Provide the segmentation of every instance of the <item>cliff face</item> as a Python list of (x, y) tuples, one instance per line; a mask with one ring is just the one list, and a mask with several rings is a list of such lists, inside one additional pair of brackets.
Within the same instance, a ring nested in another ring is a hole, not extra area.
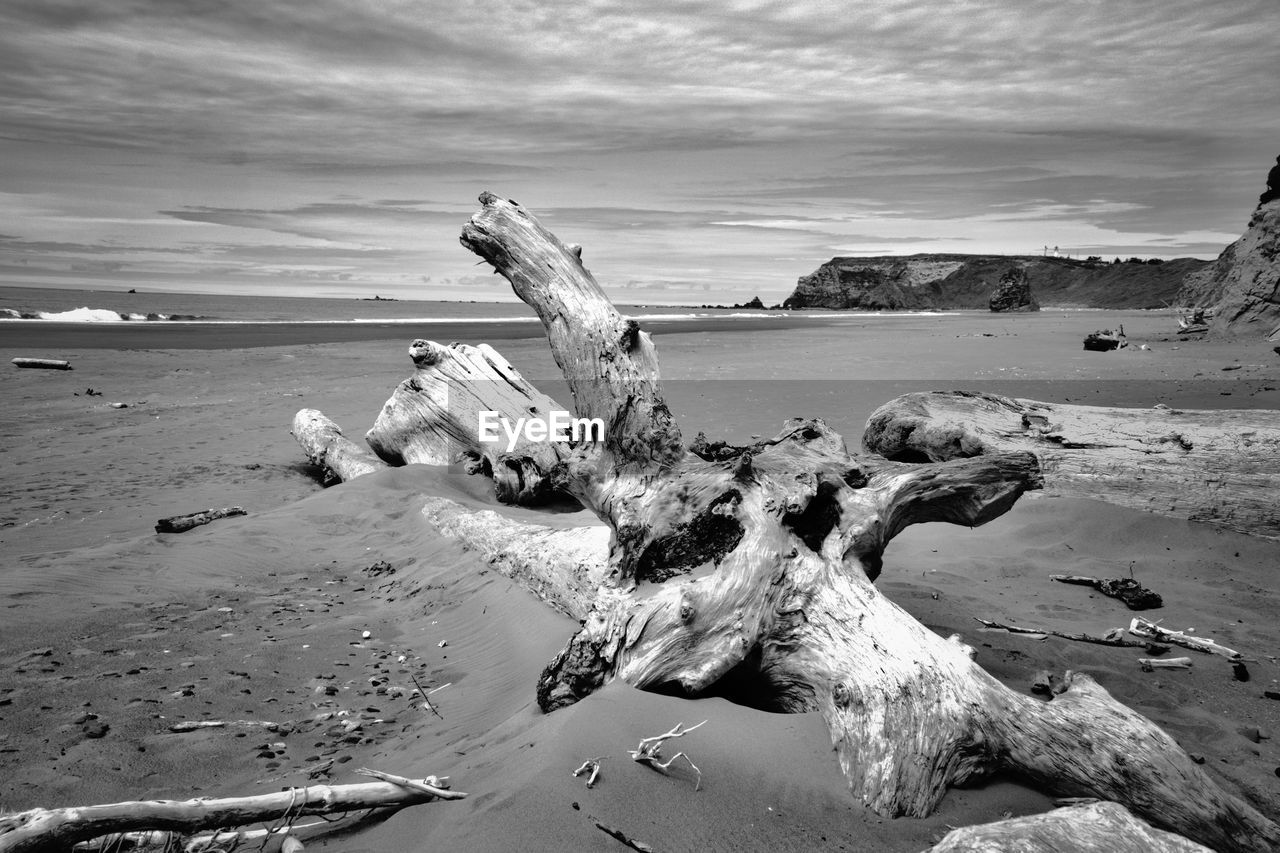
[(1131, 263), (1116, 264), (1037, 256), (926, 254), (909, 256), (836, 257), (801, 279), (783, 307), (873, 310), (909, 310), (955, 308), (988, 309), (992, 294), (1006, 275), (1024, 274), (1029, 288), (1041, 305), (1110, 308), (1160, 308), (1175, 301), (1184, 277), (1210, 265), (1207, 261), (1179, 259), (1159, 264)]
[(1201, 274), (1188, 277), (1180, 294), (1180, 302), (1195, 307), (1211, 308), (1215, 314), (1209, 328), (1211, 333), (1232, 335), (1241, 334), (1275, 335), (1280, 332), (1280, 200), (1275, 200), (1256, 209), (1244, 235), (1225, 249), (1214, 263)]

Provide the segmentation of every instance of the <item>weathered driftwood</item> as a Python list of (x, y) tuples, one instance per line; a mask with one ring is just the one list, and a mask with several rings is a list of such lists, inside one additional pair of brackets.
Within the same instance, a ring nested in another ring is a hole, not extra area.
[(480, 442), (480, 419), (482, 411), (498, 413), (492, 420), (504, 420), (514, 427), (518, 418), (544, 418), (563, 408), (524, 379), (511, 364), (489, 345), (440, 344), (425, 340), (415, 340), (408, 351), (417, 369), (414, 375), (398, 385), (365, 438), (378, 456), (394, 466), (409, 463), (445, 465), (461, 459), (469, 463), (469, 469), (493, 479), (497, 498), (504, 503), (527, 505), (546, 503), (559, 495), (548, 479), (548, 472), (572, 450), (570, 442), (532, 441), (521, 433), (511, 442), (505, 430), (497, 429), (498, 441)]
[[(517, 204), (484, 194), (481, 210), (464, 229), (462, 243), (495, 266), (542, 320), (581, 417), (600, 417), (606, 425), (603, 443), (579, 445), (554, 471), (559, 485), (596, 513), (612, 530), (607, 570), (579, 632), (543, 672), (538, 684), (538, 703), (547, 711), (577, 701), (611, 679), (697, 696), (721, 690), (771, 710), (821, 712), (854, 795), (881, 814), (923, 815), (934, 808), (948, 787), (1004, 768), (1053, 793), (1115, 799), (1155, 823), (1226, 851), (1268, 849), (1280, 843), (1280, 828), (1211, 781), (1166, 733), (1119, 703), (1087, 675), (1066, 673), (1063, 693), (1047, 703), (1009, 690), (974, 663), (972, 648), (929, 631), (872, 586), (888, 541), (908, 524), (938, 520), (976, 526), (1005, 512), (1022, 492), (1040, 483), (1033, 454), (991, 453), (954, 463), (913, 465), (848, 454), (840, 437), (818, 420), (790, 421), (775, 438), (746, 447), (703, 444), (690, 453), (659, 391), (656, 353), (648, 336), (614, 310), (578, 257)], [(542, 588), (548, 597), (583, 580)]]
[(1268, 410), (1180, 410), (1167, 408), (1137, 409), (1076, 406), (958, 391), (907, 394), (881, 406), (870, 418), (863, 439), (864, 448), (890, 458), (938, 461), (1022, 450), (1035, 453), (1041, 463), (1047, 493), (1102, 500), (1172, 517), (1207, 522), (1262, 537), (1280, 539), (1280, 418)]
[(340, 427), (317, 409), (302, 409), (295, 414), (292, 427), (292, 433), (310, 461), (324, 470), (326, 482), (334, 481), (342, 482), (386, 468), (387, 464), (345, 437)]
[(183, 532), (219, 519), (246, 515), (247, 513), (243, 508), (238, 506), (204, 510), (194, 513), (164, 518), (158, 520), (155, 526), (156, 533), (176, 533)]
[(1097, 636), (1080, 633), (1061, 632), (1056, 630), (1022, 627), (974, 617), (985, 627), (992, 630), (1002, 630), (1010, 633), (1026, 635), (1038, 639), (1052, 636), (1064, 639), (1092, 644), (1120, 647), (1151, 648), (1155, 647), (1155, 643), (1127, 640), (1123, 638), (1124, 629), (1114, 629), (1103, 636)]
[(1097, 578), (1088, 576), (1051, 574), (1049, 579), (1065, 584), (1089, 586), (1105, 595), (1122, 601), (1129, 609), (1136, 610), (1156, 609), (1163, 606), (1162, 596), (1144, 587), (1133, 578)]
[(467, 795), (440, 788), (433, 776), (407, 785), (383, 781), (342, 785), (318, 785), (256, 796), (178, 801), (138, 801), (55, 809), (36, 809), (0, 817), (0, 853), (50, 853), (64, 850), (77, 843), (105, 835), (159, 829), (189, 833), (308, 815), (333, 814), (375, 808), (402, 807), (444, 799), (459, 799)]
[(12, 363), (20, 368), (39, 369), (71, 370), (72, 367), (69, 362), (65, 360), (34, 358), (27, 358), (20, 357), (12, 359)]
[(1114, 802), (1097, 802), (1058, 809), (1044, 814), (1009, 819), (993, 823), (954, 829), (925, 853), (1082, 853), (1214, 853), (1209, 848), (1178, 835), (1154, 828)]
[(1189, 635), (1182, 631), (1175, 631), (1164, 628), (1155, 623), (1138, 617), (1132, 618), (1128, 631), (1134, 635), (1211, 654), (1219, 655), (1233, 661), (1242, 659), (1242, 653), (1216, 643), (1213, 639)]

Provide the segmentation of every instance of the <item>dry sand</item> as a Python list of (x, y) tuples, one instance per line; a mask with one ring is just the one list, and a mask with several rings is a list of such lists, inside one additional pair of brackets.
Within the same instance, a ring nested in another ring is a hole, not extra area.
[[(348, 851), (624, 849), (594, 827), (598, 819), (662, 850), (921, 850), (952, 826), (1044, 810), (1049, 800), (1009, 778), (948, 795), (937, 814), (924, 820), (877, 818), (849, 798), (819, 716), (767, 714), (714, 699), (694, 701), (647, 694), (618, 683), (568, 709), (542, 716), (533, 703), (533, 682), (575, 626), (419, 521), (415, 496), (434, 493), (489, 507), (482, 482), (445, 470), (412, 466), (323, 490), (287, 432), (294, 410), (319, 407), (358, 437), (409, 367), (404, 345), (417, 331), (395, 331), (400, 339), (210, 350), (16, 349), (0, 337), (0, 365), (17, 355), (71, 358), (72, 373), (5, 370), (0, 528), (0, 807), (14, 809), (155, 797), (259, 793), (317, 778), (354, 782), (350, 769), (367, 766), (405, 775), (447, 774), (469, 799), (405, 810), (383, 824), (327, 846)], [(888, 550), (880, 588), (936, 631), (961, 633), (994, 675), (1021, 690), (1039, 668), (1084, 670), (1206, 759), (1206, 769), (1273, 817), (1280, 817), (1280, 747), (1239, 733), (1252, 727), (1280, 739), (1280, 703), (1262, 695), (1278, 689), (1280, 545), (1097, 503), (1032, 496), (977, 531), (934, 523), (909, 529)], [(786, 416), (822, 415), (855, 446), (869, 411), (907, 389), (968, 387), (1081, 403), (1280, 409), (1280, 361), (1265, 344), (1166, 341), (1167, 315), (1047, 312), (1024, 317), (884, 317), (786, 329), (662, 334), (657, 340), (671, 402), (687, 432), (739, 440), (776, 431)], [(1165, 598), (1164, 625), (1216, 638), (1256, 659), (1244, 684), (1221, 659), (1197, 655), (1192, 670), (1142, 674), (1133, 651), (983, 632), (974, 617), (1094, 633), (1127, 623), (1130, 613), (1114, 600), (1048, 581), (1054, 571), (1120, 577), (1128, 568)], [(639, 738), (705, 719), (710, 722), (681, 742), (705, 773), (700, 792), (686, 771), (665, 778), (627, 759)], [(500, 351), (549, 392), (566, 400), (544, 341), (504, 340)], [(155, 518), (238, 503), (251, 513), (179, 535), (153, 534)], [(1109, 355), (1080, 351), (1083, 333), (1124, 321), (1135, 346)], [(272, 723), (174, 734), (170, 724), (201, 718)], [(589, 791), (569, 771), (595, 756), (605, 756), (602, 782)], [(432, 693), (440, 718), (408, 699), (415, 678)], [(540, 517), (558, 525), (590, 523), (581, 513)]]

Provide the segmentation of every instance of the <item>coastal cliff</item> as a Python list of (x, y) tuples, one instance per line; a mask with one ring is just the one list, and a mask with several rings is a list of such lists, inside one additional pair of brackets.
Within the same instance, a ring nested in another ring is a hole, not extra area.
[(1213, 316), (1209, 332), (1220, 335), (1255, 334), (1273, 337), (1280, 335), (1280, 198), (1257, 207), (1243, 236), (1225, 249), (1211, 266), (1187, 278), (1179, 296), (1179, 302), (1193, 307), (1209, 309)]
[(1037, 303), (1044, 306), (1108, 308), (1161, 308), (1176, 301), (1184, 277), (1208, 267), (1212, 262), (1186, 258), (1154, 263), (1135, 260), (1119, 263), (1044, 256), (920, 254), (908, 256), (835, 257), (799, 280), (796, 288), (783, 304), (787, 309), (814, 308), (872, 310), (988, 309), (993, 292), (1011, 275), (1024, 278)]

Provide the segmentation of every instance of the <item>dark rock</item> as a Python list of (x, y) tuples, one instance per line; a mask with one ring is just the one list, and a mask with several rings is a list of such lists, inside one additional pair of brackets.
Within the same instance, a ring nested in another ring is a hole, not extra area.
[(95, 739), (104, 737), (109, 732), (109, 725), (99, 720), (94, 720), (84, 724), (82, 728), (82, 732), (86, 738)]
[(1030, 312), (1039, 311), (1040, 307), (1032, 295), (1030, 283), (1025, 267), (1015, 266), (1006, 271), (1001, 277), (999, 284), (989, 299), (989, 307), (992, 312), (1002, 313), (1007, 312)]
[(1250, 674), (1247, 668), (1243, 662), (1236, 661), (1232, 663), (1233, 677), (1236, 681), (1247, 682), (1250, 680)]
[(1096, 331), (1084, 337), (1083, 350), (1104, 352), (1118, 349), (1128, 345), (1122, 329), (1117, 334), (1109, 330)]

